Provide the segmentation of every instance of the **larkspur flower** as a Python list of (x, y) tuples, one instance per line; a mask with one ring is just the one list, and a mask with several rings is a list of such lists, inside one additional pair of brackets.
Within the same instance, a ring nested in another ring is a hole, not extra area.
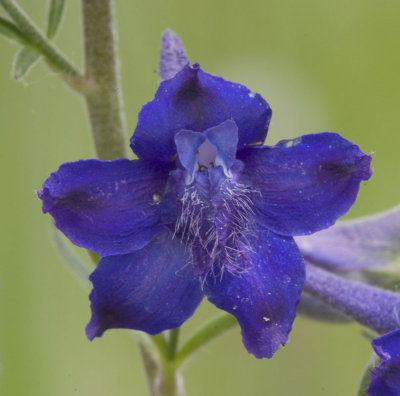
[(56, 226), (75, 244), (98, 253), (102, 258), (90, 278), (93, 284), (91, 299), (92, 317), (86, 329), (88, 339), (101, 336), (106, 329), (129, 328), (156, 334), (164, 330), (178, 327), (190, 317), (205, 296), (219, 308), (233, 314), (240, 324), (245, 348), (258, 358), (271, 357), (276, 350), (287, 342), (304, 282), (304, 263), (292, 236), (309, 234), (332, 225), (355, 201), (361, 182), (371, 176), (370, 157), (362, 153), (357, 146), (334, 133), (311, 134), (272, 146), (263, 146), (272, 112), (262, 97), (243, 86), (206, 73), (197, 64), (189, 65), (179, 40), (171, 31), (164, 34), (160, 69), (162, 81), (153, 100), (142, 108), (136, 130), (131, 140), (131, 147), (140, 159), (134, 160), (121, 159), (112, 161), (87, 160), (64, 164), (45, 181), (39, 195), (43, 202), (43, 210), (54, 217)]
[(371, 370), (371, 382), (369, 386), (366, 390), (369, 396), (400, 396), (400, 329), (389, 333), (372, 341), (372, 345), (374, 350), (380, 359), (380, 364)]

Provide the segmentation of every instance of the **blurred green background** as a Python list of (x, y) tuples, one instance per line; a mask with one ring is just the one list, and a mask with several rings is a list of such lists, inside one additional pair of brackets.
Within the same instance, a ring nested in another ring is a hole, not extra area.
[[(400, 45), (400, 3), (396, 0), (261, 0), (255, 1), (193, 0), (119, 0), (115, 6), (125, 106), (130, 135), (134, 129), (140, 107), (153, 97), (158, 82), (157, 71), (160, 33), (167, 27), (176, 31), (182, 38), (192, 62), (198, 61), (206, 71), (243, 84), (263, 95), (273, 108), (273, 114), (268, 141), (271, 145), (281, 139), (319, 131), (336, 131), (360, 145), (365, 152), (374, 152), (372, 180), (362, 186), (359, 199), (347, 217), (353, 217), (386, 209), (399, 203), (400, 183), (399, 167)], [(90, 314), (88, 297), (55, 251), (50, 236), (50, 217), (41, 214), (41, 205), (35, 194), (47, 176), (63, 162), (94, 157), (82, 100), (41, 63), (20, 83), (11, 79), (11, 64), (17, 46), (0, 37), (0, 69), (1, 179), (0, 350), (0, 394), (6, 396), (88, 395), (105, 396), (146, 395), (146, 386), (138, 353), (128, 332), (120, 330), (109, 331), (100, 339), (90, 342), (85, 338), (84, 329)], [(330, 325), (297, 318), (288, 345), (276, 353), (273, 359), (260, 361), (247, 354), (241, 343), (239, 329), (234, 330), (205, 349), (184, 369), (188, 396), (251, 395), (268, 395), (345, 396), (354, 394), (361, 372), (371, 353), (369, 342), (361, 336), (362, 328), (356, 325)], [(82, 61), (80, 1), (68, 1), (63, 25), (56, 42), (78, 65)], [(44, 27), (45, 1), (20, 0), (21, 4), (40, 26)], [(216, 313), (216, 309), (206, 302), (184, 327), (184, 335)]]

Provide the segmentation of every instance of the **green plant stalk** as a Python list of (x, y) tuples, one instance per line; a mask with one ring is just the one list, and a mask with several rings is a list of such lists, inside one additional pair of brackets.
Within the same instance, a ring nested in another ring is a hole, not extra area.
[(163, 359), (161, 363), (161, 369), (159, 377), (155, 380), (155, 396), (185, 396), (185, 394), (181, 372), (179, 371), (174, 359)]
[(29, 43), (16, 26), (12, 23), (6, 19), (0, 16), (0, 33), (12, 39), (25, 46), (25, 45), (29, 45)]
[(154, 378), (154, 390), (156, 396), (185, 396), (185, 393), (183, 383), (183, 379), (176, 363), (176, 354), (178, 349), (178, 345), (180, 332), (180, 327), (169, 331), (166, 338), (162, 336), (164, 340), (164, 348), (160, 350), (160, 354), (159, 371), (158, 376)]
[(180, 367), (184, 363), (197, 352), (200, 348), (204, 346), (209, 342), (231, 329), (237, 325), (237, 320), (232, 315), (228, 314), (223, 314), (212, 319), (201, 328), (190, 338), (186, 342), (178, 352), (175, 357), (176, 367)]
[(120, 94), (121, 90), (118, 72), (118, 65), (115, 46), (115, 33), (113, 23), (112, 0), (82, 0), (83, 23), (84, 33), (85, 75), (86, 80), (92, 83), (94, 88), (84, 94), (89, 116), (96, 153), (99, 159), (110, 160), (128, 156), (127, 144), (128, 140), (125, 131), (125, 121), (122, 109), (123, 105), (122, 98)]
[(179, 336), (179, 329), (175, 329), (168, 332), (154, 336), (148, 336), (149, 343), (139, 340), (138, 345), (144, 368), (147, 380), (149, 392), (150, 396), (185, 396), (182, 376), (176, 364), (175, 359)]
[(180, 328), (176, 328), (169, 331), (169, 337), (166, 350), (166, 354), (169, 359), (174, 359), (177, 351), (179, 338), (180, 330)]
[(156, 390), (154, 386), (157, 378), (159, 369), (159, 365), (157, 364), (157, 360), (152, 355), (147, 347), (142, 342), (138, 342), (138, 348), (142, 359), (144, 371), (146, 375), (147, 383), (150, 396), (157, 396)]
[(13, 20), (21, 33), (26, 40), (28, 45), (39, 52), (44, 56), (47, 63), (50, 68), (61, 75), (61, 76), (70, 86), (79, 91), (85, 90), (87, 89), (85, 80), (78, 69), (57, 49), (35, 25), (33, 22), (17, 4), (12, 0), (0, 0), (0, 4)]

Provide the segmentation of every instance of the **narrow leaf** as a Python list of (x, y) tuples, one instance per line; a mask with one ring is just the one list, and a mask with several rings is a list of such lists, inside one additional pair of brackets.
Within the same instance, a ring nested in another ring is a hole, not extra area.
[(17, 80), (23, 77), (33, 66), (37, 62), (41, 55), (33, 49), (29, 47), (24, 47), (19, 50), (16, 54), (13, 67), (13, 77)]
[(185, 361), (201, 348), (211, 341), (229, 330), (237, 325), (237, 321), (235, 317), (228, 314), (223, 314), (213, 318), (209, 321), (202, 327), (197, 330), (185, 343), (179, 351), (175, 358), (176, 366), (182, 365)]
[(90, 290), (91, 286), (89, 279), (90, 271), (88, 267), (81, 258), (76, 255), (76, 254), (68, 244), (67, 240), (53, 225), (52, 230), (52, 235), (54, 244), (57, 250), (60, 254), (71, 271), (76, 277), (80, 283), (86, 290)]
[(2, 34), (14, 40), (24, 44), (27, 42), (18, 28), (11, 22), (4, 18), (3, 19), (0, 15), (0, 34)]
[(50, 39), (54, 38), (57, 32), (60, 25), (65, 7), (65, 0), (50, 0), (50, 5), (48, 11), (47, 37)]
[(374, 353), (370, 360), (367, 364), (365, 368), (361, 377), (358, 389), (356, 393), (356, 396), (368, 396), (366, 389), (368, 386), (370, 382), (370, 375), (371, 371), (378, 362), (378, 358), (375, 353)]

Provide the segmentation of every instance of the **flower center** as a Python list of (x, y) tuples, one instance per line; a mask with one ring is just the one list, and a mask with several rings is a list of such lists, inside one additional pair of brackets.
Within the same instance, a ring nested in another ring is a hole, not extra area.
[(231, 177), (230, 169), (235, 162), (238, 139), (238, 129), (236, 123), (232, 120), (226, 120), (225, 122), (210, 128), (202, 132), (198, 132), (189, 130), (181, 130), (176, 134), (174, 138), (178, 156), (180, 163), (187, 173), (186, 184), (189, 185), (193, 182), (196, 171), (202, 171), (210, 166), (216, 167), (221, 166), (226, 177)]
[(252, 197), (253, 191), (248, 187), (225, 176), (221, 167), (207, 167), (202, 172), (196, 173), (194, 181), (191, 185), (187, 185), (180, 200), (181, 204), (181, 213), (175, 224), (175, 235), (180, 238), (187, 248), (190, 254), (195, 274), (205, 280), (210, 274), (220, 279), (225, 271), (236, 274), (246, 271), (246, 253), (251, 251), (249, 239), (255, 237), (254, 226), (254, 217)]
[(205, 166), (206, 168), (210, 165), (214, 166), (216, 159), (217, 155), (217, 151), (216, 147), (207, 141), (204, 142), (204, 143), (200, 145), (196, 152), (196, 159), (199, 166), (199, 168), (200, 172)]

